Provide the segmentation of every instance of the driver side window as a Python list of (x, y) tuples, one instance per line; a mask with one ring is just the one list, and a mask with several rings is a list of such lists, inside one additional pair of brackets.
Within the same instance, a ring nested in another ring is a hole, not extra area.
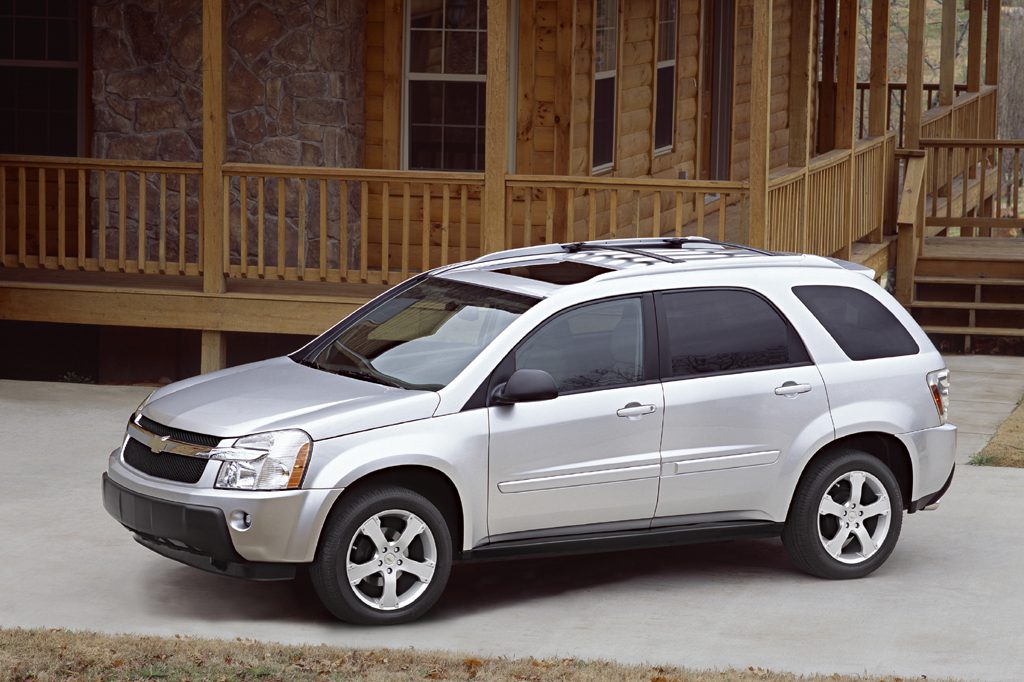
[(643, 379), (643, 336), (641, 298), (626, 298), (585, 305), (563, 312), (549, 320), (524, 342), (515, 353), (515, 368), (543, 369), (554, 378), (560, 394), (621, 386), (637, 383)]

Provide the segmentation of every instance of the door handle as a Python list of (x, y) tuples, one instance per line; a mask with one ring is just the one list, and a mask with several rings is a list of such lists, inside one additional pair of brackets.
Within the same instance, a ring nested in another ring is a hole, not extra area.
[(616, 411), (617, 416), (635, 420), (645, 415), (650, 414), (656, 411), (655, 405), (651, 404), (642, 404), (635, 402), (631, 402)]
[(796, 398), (795, 397), (799, 394), (809, 392), (812, 388), (810, 384), (798, 384), (792, 381), (787, 381), (781, 386), (775, 388), (774, 392), (776, 395)]

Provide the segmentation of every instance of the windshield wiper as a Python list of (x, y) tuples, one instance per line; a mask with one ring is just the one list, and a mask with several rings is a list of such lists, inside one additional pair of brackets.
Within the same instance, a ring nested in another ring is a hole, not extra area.
[(405, 388), (400, 383), (372, 372), (355, 368), (349, 368), (348, 367), (331, 370), (327, 370), (339, 375), (397, 388)]

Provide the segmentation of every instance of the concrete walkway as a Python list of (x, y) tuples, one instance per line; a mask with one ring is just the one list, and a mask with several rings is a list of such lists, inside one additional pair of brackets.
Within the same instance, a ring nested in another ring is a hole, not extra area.
[[(101, 508), (99, 483), (108, 453), (120, 440), (126, 418), (148, 389), (0, 381), (0, 626), (54, 626), (105, 631), (232, 637), (364, 647), (411, 647), (514, 656), (568, 656), (715, 668), (756, 666), (799, 673), (832, 672), (995, 680), (1024, 680), (1024, 570), (1024, 471), (962, 466), (941, 510), (907, 517), (898, 548), (886, 565), (867, 580), (827, 582), (802, 575), (790, 566), (779, 541), (749, 541), (631, 553), (458, 566), (440, 603), (428, 618), (410, 625), (385, 629), (361, 628), (334, 622), (317, 603), (307, 583), (247, 583), (211, 575), (168, 561), (138, 546)], [(1024, 360), (953, 356), (953, 415), (963, 432), (959, 459), (966, 460), (991, 434), (1024, 391)]]

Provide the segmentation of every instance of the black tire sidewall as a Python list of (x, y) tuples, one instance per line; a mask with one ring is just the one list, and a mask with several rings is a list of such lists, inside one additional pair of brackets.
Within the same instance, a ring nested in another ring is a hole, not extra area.
[[(450, 574), (453, 553), (451, 535), (448, 525), (437, 507), (426, 498), (418, 493), (401, 487), (388, 486), (353, 493), (351, 498), (342, 497), (326, 523), (316, 557), (310, 568), (310, 575), (316, 592), (326, 607), (339, 619), (356, 624), (377, 625), (397, 624), (412, 621), (424, 615), (437, 601), (444, 589)], [(357, 597), (348, 582), (346, 568), (350, 541), (362, 523), (375, 514), (392, 509), (398, 509), (413, 513), (425, 522), (433, 535), (438, 555), (434, 574), (426, 590), (411, 605), (392, 611), (381, 611), (368, 606)]]
[[(901, 531), (903, 512), (902, 492), (895, 476), (886, 464), (872, 455), (857, 450), (843, 449), (811, 464), (796, 490), (783, 532), (783, 542), (792, 559), (802, 570), (820, 577), (832, 579), (851, 579), (866, 576), (881, 566), (893, 552)], [(829, 487), (838, 477), (853, 471), (863, 471), (874, 475), (883, 485), (892, 505), (889, 530), (879, 550), (867, 560), (857, 564), (846, 564), (833, 558), (822, 545), (819, 536), (819, 504)]]

